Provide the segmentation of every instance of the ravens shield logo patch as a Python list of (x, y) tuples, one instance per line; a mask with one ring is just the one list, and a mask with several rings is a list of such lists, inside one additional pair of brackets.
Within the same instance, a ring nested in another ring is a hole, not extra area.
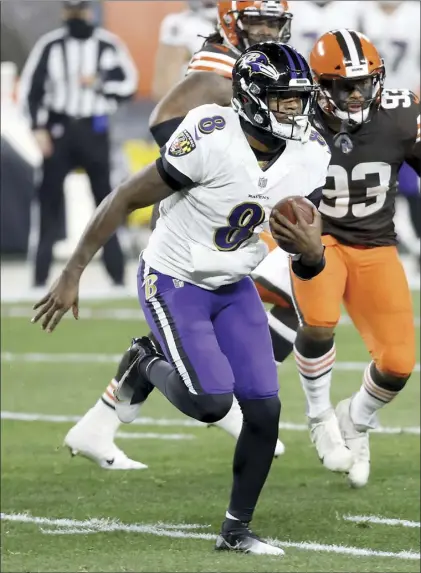
[(187, 130), (183, 130), (174, 140), (171, 144), (168, 154), (172, 156), (177, 157), (186, 155), (192, 152), (196, 147), (196, 145), (193, 138)]

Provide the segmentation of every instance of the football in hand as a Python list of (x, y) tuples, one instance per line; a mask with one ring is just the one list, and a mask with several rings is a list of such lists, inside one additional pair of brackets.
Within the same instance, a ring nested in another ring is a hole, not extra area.
[[(292, 207), (292, 201), (294, 201), (297, 209), (299, 209), (301, 216), (307, 223), (311, 224), (314, 220), (313, 211), (313, 205), (307, 198), (300, 196), (290, 196), (278, 202), (273, 209), (273, 211), (277, 211), (290, 221), (293, 225), (298, 222)], [(279, 247), (291, 254), (297, 254), (297, 252), (292, 244), (275, 239)], [(272, 236), (273, 234), (272, 225), (271, 227)]]

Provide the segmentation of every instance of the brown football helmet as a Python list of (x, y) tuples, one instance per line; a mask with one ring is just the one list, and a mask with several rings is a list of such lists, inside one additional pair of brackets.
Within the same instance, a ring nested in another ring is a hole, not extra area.
[(385, 75), (384, 63), (373, 43), (364, 35), (353, 30), (339, 29), (324, 34), (316, 43), (309, 57), (310, 67), (315, 79), (320, 84), (321, 95), (319, 103), (325, 113), (336, 116), (342, 120), (358, 124), (368, 121), (371, 117), (372, 112), (376, 110), (380, 104)]

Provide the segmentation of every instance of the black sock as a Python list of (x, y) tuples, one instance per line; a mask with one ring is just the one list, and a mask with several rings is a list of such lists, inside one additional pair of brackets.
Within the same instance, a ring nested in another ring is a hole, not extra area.
[(297, 335), (294, 346), (299, 353), (306, 358), (312, 359), (322, 357), (330, 351), (334, 345), (334, 335), (327, 339), (323, 339), (319, 340), (311, 338), (307, 335), (299, 328)]
[(225, 417), (232, 405), (232, 393), (212, 395), (203, 393), (199, 394), (194, 394), (189, 391), (181, 377), (172, 365), (162, 358), (150, 357), (139, 364), (140, 373), (154, 386), (180, 411), (190, 417), (205, 423), (213, 423)]
[(254, 510), (272, 464), (279, 430), (279, 418), (281, 408), (279, 398), (276, 396), (271, 398), (259, 400), (249, 400), (240, 402), (244, 418), (243, 427), (237, 442), (234, 458), (233, 469), (233, 484), (230, 503), (228, 511), (230, 515), (242, 522), (249, 523), (252, 518)]

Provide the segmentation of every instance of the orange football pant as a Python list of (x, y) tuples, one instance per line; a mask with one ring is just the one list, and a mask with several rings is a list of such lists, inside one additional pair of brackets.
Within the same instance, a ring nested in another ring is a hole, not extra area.
[(404, 270), (395, 246), (389, 246), (369, 248), (347, 246), (339, 243), (334, 237), (328, 235), (323, 237), (325, 247), (326, 267), (316, 278), (303, 282), (292, 273), (293, 292), (302, 322), (306, 325), (320, 327), (335, 327), (340, 318), (342, 301), (380, 371), (400, 377), (409, 376), (415, 365), (415, 333), (411, 295)]

